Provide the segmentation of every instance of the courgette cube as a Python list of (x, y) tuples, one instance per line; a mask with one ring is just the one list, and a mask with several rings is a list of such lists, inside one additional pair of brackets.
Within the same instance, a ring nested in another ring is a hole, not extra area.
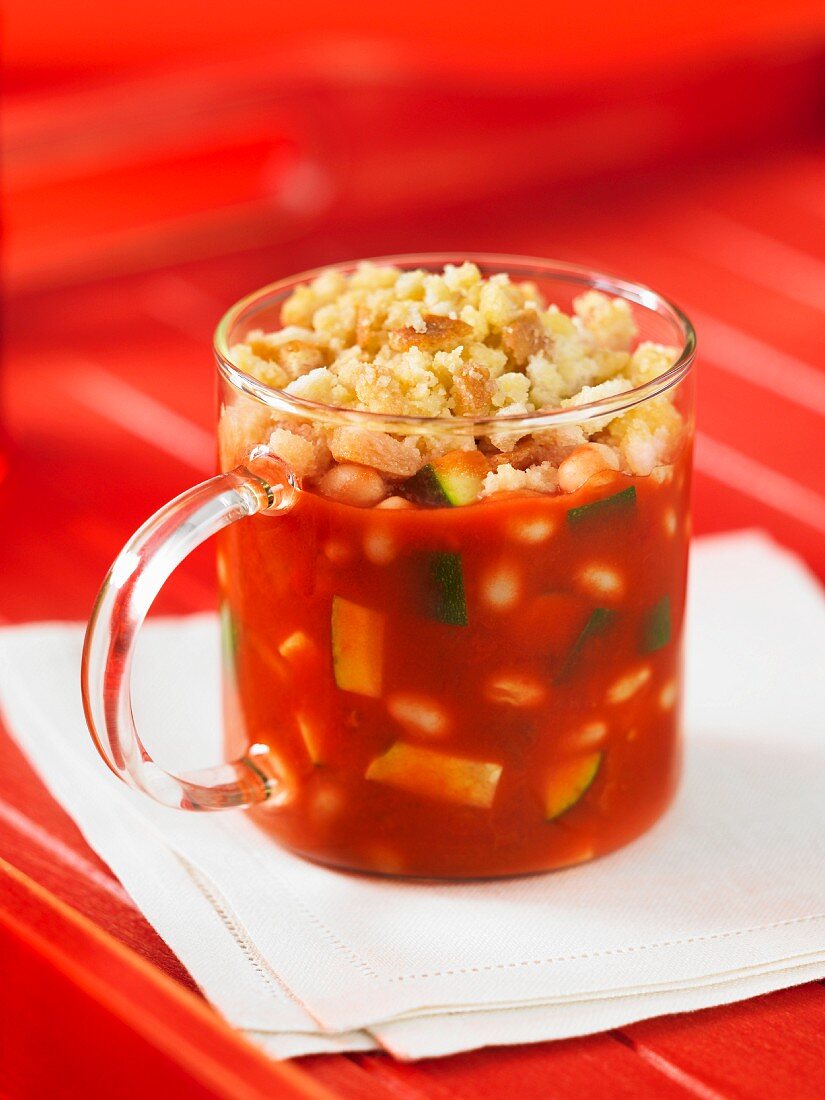
[(473, 503), (479, 499), (484, 479), (490, 470), (488, 462), (480, 452), (455, 450), (423, 467), (416, 475), (407, 482), (405, 492), (420, 504), (439, 507), (462, 506)]
[(567, 520), (569, 524), (575, 527), (586, 521), (606, 518), (612, 514), (620, 514), (632, 510), (636, 503), (636, 491), (635, 486), (630, 486), (614, 494), (570, 509), (567, 513)]
[(555, 820), (578, 803), (592, 785), (600, 769), (603, 757), (603, 752), (595, 752), (582, 757), (563, 762), (555, 766), (545, 790), (545, 818), (549, 821)]
[(397, 741), (383, 754), (372, 761), (365, 774), (366, 779), (394, 787), (422, 797), (486, 809), (492, 805), (502, 770), (502, 765), (457, 757), (425, 747)]
[(332, 652), (335, 680), (339, 689), (374, 698), (380, 697), (382, 688), (384, 633), (385, 618), (381, 613), (335, 595), (332, 601), (331, 624)]
[(615, 610), (600, 607), (594, 609), (590, 614), (584, 627), (568, 653), (566, 658), (555, 678), (557, 682), (562, 681), (572, 674), (586, 645), (591, 638), (604, 632), (614, 620), (616, 614)]
[(456, 626), (468, 626), (468, 618), (461, 555), (453, 552), (435, 552), (429, 558), (429, 578), (431, 586), (431, 611), (432, 617), (446, 624)]
[(645, 654), (654, 652), (668, 644), (671, 638), (672, 631), (671, 608), (669, 595), (665, 595), (649, 610), (644, 621), (641, 652)]

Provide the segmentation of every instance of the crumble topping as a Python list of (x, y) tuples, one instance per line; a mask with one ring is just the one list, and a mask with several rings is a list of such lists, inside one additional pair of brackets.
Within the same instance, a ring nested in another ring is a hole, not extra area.
[[(637, 341), (638, 333), (629, 303), (591, 289), (574, 299), (572, 315), (545, 301), (535, 283), (511, 281), (505, 273), (484, 278), (475, 264), (448, 265), (439, 273), (362, 263), (350, 274), (329, 270), (294, 291), (281, 307), (282, 329), (276, 332), (253, 331), (230, 351), (240, 369), (271, 387), (314, 402), (349, 409), (432, 418), (510, 416), (588, 404), (655, 379), (674, 365), (679, 348)], [(589, 446), (599, 448), (607, 468), (643, 476), (671, 461), (684, 431), (683, 419), (668, 397), (663, 395), (625, 413), (538, 431), (528, 436), (505, 426), (480, 438), (395, 436), (359, 427), (330, 427), (235, 407), (225, 411), (221, 431), (222, 461), (241, 460), (241, 449), (266, 441), (303, 479), (320, 480), (334, 462), (367, 466), (387, 479), (387, 492), (448, 451), (479, 449), (490, 464), (479, 496), (517, 490), (554, 493), (576, 478), (559, 478), (559, 467), (573, 452)], [(586, 455), (577, 460), (584, 470), (597, 461)]]

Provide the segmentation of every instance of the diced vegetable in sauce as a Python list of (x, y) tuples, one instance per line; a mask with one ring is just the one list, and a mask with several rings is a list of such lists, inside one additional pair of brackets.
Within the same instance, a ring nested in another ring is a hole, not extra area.
[(636, 506), (636, 486), (630, 486), (617, 493), (567, 510), (567, 520), (570, 525), (577, 526), (587, 521), (603, 519), (611, 515), (629, 512)]
[(464, 506), (479, 500), (484, 479), (490, 468), (483, 455), (476, 451), (453, 451), (423, 467), (406, 485), (405, 490), (410, 498), (421, 504), (431, 506)]
[(431, 555), (429, 562), (430, 600), (432, 617), (446, 624), (456, 626), (468, 626), (468, 617), (461, 557), (460, 554), (449, 552), (436, 552)]
[(613, 609), (595, 608), (591, 613), (583, 629), (570, 650), (556, 677), (556, 682), (566, 680), (575, 669), (589, 640), (607, 630), (617, 614)]
[(382, 688), (384, 625), (384, 617), (381, 613), (335, 595), (332, 602), (331, 627), (333, 663), (336, 684), (342, 690), (375, 698), (380, 697)]
[(540, 594), (526, 604), (521, 615), (522, 629), (552, 657), (560, 657), (567, 654), (580, 635), (590, 616), (589, 601), (579, 596), (557, 592)]
[(224, 660), (230, 667), (234, 660), (238, 645), (238, 635), (237, 626), (228, 603), (221, 602), (220, 613), (221, 649)]
[(315, 765), (322, 763), (321, 730), (318, 720), (303, 713), (298, 713), (295, 718), (310, 760)]
[(578, 803), (592, 785), (601, 767), (603, 756), (603, 752), (595, 752), (579, 758), (562, 762), (554, 767), (545, 790), (545, 816), (548, 821), (555, 820)]
[(373, 760), (366, 771), (366, 779), (389, 785), (423, 797), (487, 809), (492, 805), (502, 770), (502, 765), (452, 756), (429, 748), (398, 741), (382, 755)]
[(665, 595), (653, 606), (647, 615), (644, 622), (641, 652), (646, 653), (655, 652), (669, 643), (672, 630), (670, 600), (669, 596)]

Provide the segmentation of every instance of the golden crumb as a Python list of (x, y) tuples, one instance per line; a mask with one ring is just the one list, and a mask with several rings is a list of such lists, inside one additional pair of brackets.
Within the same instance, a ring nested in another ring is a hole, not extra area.
[[(395, 416), (448, 419), (452, 417), (510, 418), (559, 409), (571, 409), (620, 394), (664, 374), (678, 357), (677, 349), (639, 339), (630, 303), (592, 289), (574, 298), (571, 314), (546, 301), (536, 283), (512, 281), (506, 273), (484, 277), (476, 264), (446, 265), (443, 271), (401, 270), (391, 265), (363, 263), (347, 274), (330, 269), (294, 291), (282, 304), (280, 331), (253, 330), (230, 351), (239, 369), (291, 397), (321, 405)], [(515, 487), (544, 492), (558, 491), (558, 468), (572, 452), (590, 442), (602, 450), (606, 467), (641, 476), (671, 461), (686, 430), (681, 415), (666, 396), (638, 406), (574, 423), (527, 433), (506, 422), (482, 436), (395, 435), (359, 427), (307, 426), (296, 412), (295, 423), (275, 422), (270, 414), (230, 409), (221, 424), (221, 460), (225, 467), (239, 460), (254, 444), (267, 443), (303, 478), (324, 478), (333, 462), (369, 467), (388, 479), (405, 479), (449, 449), (483, 449), (491, 468), (484, 495)], [(565, 486), (575, 482), (568, 467)]]
[(550, 339), (535, 310), (530, 309), (523, 312), (510, 324), (502, 329), (501, 345), (515, 365), (520, 368), (526, 366), (530, 357), (548, 349)]
[(422, 316), (423, 326), (406, 326), (388, 331), (388, 345), (395, 351), (405, 351), (414, 347), (430, 352), (450, 350), (469, 338), (473, 332), (472, 326), (459, 319), (431, 314)]
[(452, 410), (459, 416), (469, 416), (482, 414), (489, 409), (495, 390), (495, 383), (491, 380), (489, 372), (485, 367), (472, 362), (466, 363), (462, 362), (453, 374), (452, 397)]

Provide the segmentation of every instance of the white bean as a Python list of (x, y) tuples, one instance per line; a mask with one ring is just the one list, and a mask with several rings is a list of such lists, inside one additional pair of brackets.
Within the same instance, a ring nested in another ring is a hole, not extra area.
[(370, 507), (375, 505), (385, 497), (387, 488), (383, 477), (373, 468), (352, 463), (341, 463), (330, 468), (318, 483), (318, 489), (322, 495), (346, 504), (361, 507)]
[(630, 672), (618, 680), (612, 685), (607, 694), (608, 702), (615, 704), (625, 702), (640, 690), (649, 680), (651, 676), (651, 670), (649, 666), (645, 665)]
[(426, 696), (408, 693), (398, 693), (387, 699), (387, 711), (401, 725), (413, 733), (436, 737), (443, 735), (447, 731), (449, 723), (448, 716), (438, 702)]
[(598, 563), (591, 563), (579, 571), (577, 578), (579, 585), (589, 594), (596, 597), (611, 598), (619, 598), (624, 593), (625, 585), (623, 576), (615, 569), (609, 566)]
[(558, 486), (563, 492), (571, 493), (582, 487), (593, 475), (604, 470), (617, 470), (619, 466), (618, 458), (610, 448), (602, 444), (591, 443), (576, 448), (561, 463), (558, 470)]
[(488, 574), (482, 585), (482, 594), (485, 601), (496, 610), (505, 611), (515, 606), (521, 596), (521, 579), (515, 568), (509, 565), (500, 565)]
[(374, 564), (379, 565), (385, 565), (392, 561), (397, 553), (396, 542), (388, 532), (383, 530), (372, 530), (365, 533), (363, 546), (365, 558)]
[(511, 674), (497, 674), (489, 679), (485, 687), (485, 695), (490, 701), (517, 707), (531, 707), (539, 705), (545, 699), (546, 689), (540, 681), (526, 675), (517, 673)]
[(662, 709), (667, 711), (672, 709), (676, 702), (678, 694), (678, 685), (676, 680), (670, 680), (663, 687), (659, 695), (659, 702)]
[(537, 516), (539, 517), (526, 517), (513, 520), (508, 527), (508, 531), (512, 538), (528, 544), (537, 544), (548, 540), (553, 534), (556, 529), (556, 523), (549, 518)]

